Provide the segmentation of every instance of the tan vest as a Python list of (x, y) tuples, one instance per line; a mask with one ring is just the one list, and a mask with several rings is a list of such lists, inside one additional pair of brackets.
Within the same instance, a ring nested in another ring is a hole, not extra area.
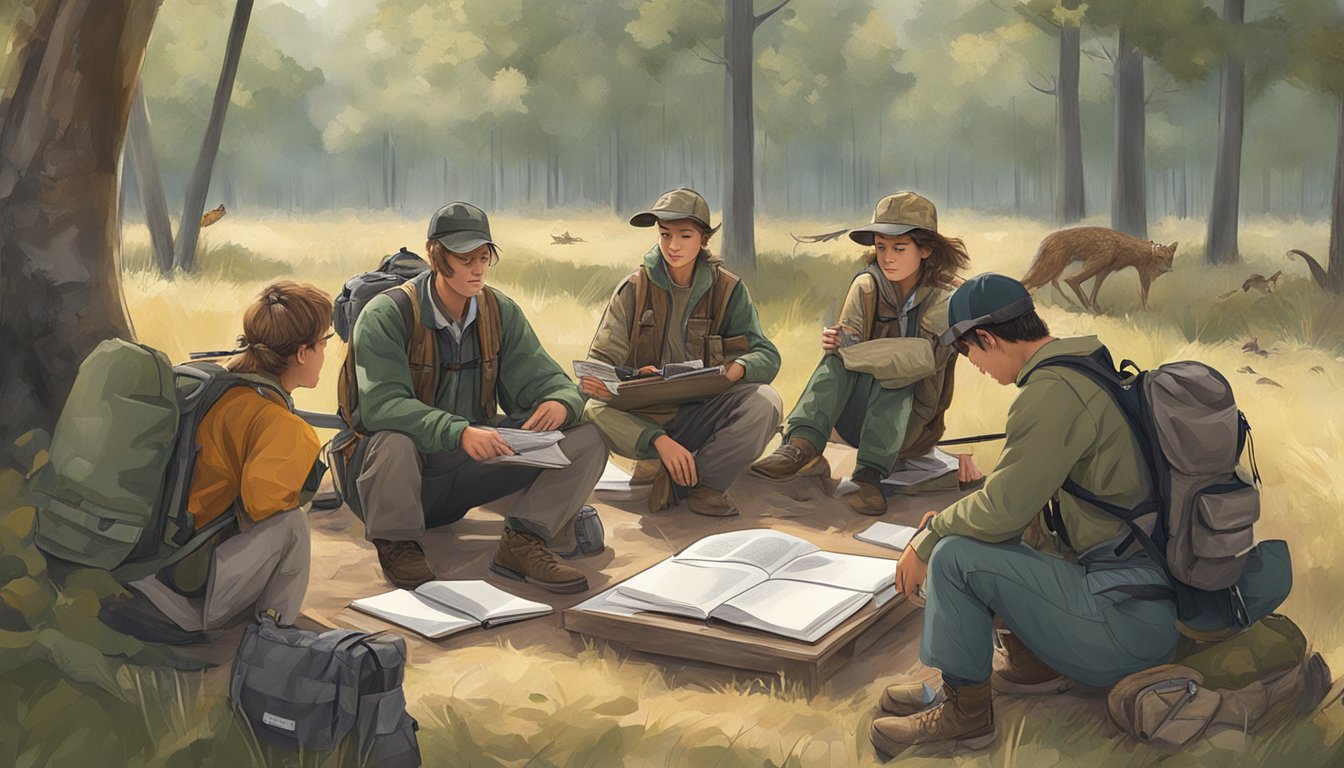
[[(708, 265), (715, 270), (714, 281), (710, 290), (690, 309), (687, 324), (687, 349), (692, 354), (699, 353), (706, 366), (723, 365), (748, 351), (746, 336), (722, 337), (722, 328), (729, 300), (740, 279), (733, 273), (717, 265)], [(652, 284), (642, 267), (627, 277), (627, 282), (635, 287), (635, 298), (625, 365), (636, 368), (646, 365), (662, 366), (670, 362), (684, 362), (662, 360), (663, 349), (669, 331), (670, 293)]]

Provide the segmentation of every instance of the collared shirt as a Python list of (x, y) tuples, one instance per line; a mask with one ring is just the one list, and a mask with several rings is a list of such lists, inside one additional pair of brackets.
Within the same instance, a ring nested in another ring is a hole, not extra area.
[(911, 311), (915, 305), (916, 291), (911, 291), (900, 312), (898, 320), (900, 331), (902, 337), (908, 336), (908, 319)]
[(456, 343), (461, 343), (463, 333), (475, 322), (477, 315), (477, 297), (471, 297), (468, 302), (466, 317), (460, 324), (454, 319), (448, 318), (440, 306), (436, 295), (435, 300), (431, 302), (433, 307), (434, 327), (438, 330), (447, 330), (452, 336)]

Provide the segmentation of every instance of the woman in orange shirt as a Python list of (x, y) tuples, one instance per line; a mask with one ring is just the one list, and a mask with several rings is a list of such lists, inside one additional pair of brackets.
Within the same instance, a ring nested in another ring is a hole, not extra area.
[(109, 625), (140, 638), (165, 642), (204, 641), (203, 631), (222, 627), (237, 617), (272, 608), (283, 625), (294, 622), (307, 588), (310, 560), (307, 504), (324, 468), (317, 462), (320, 444), (312, 428), (293, 413), (290, 394), (294, 389), (316, 387), (324, 360), (332, 312), (331, 298), (314, 286), (281, 280), (265, 288), (245, 313), (239, 353), (224, 366), (256, 383), (252, 386), (237, 386), (223, 394), (202, 419), (195, 436), (199, 447), (188, 498), (188, 507), (199, 527), (227, 513), (236, 516), (237, 525), (230, 525), (219, 537), (176, 565), (130, 585), (140, 594), (116, 606), (103, 617)]

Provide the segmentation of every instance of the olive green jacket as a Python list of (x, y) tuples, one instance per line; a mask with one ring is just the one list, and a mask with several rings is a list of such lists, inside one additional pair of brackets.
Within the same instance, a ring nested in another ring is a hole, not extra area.
[(1143, 458), (1132, 430), (1108, 393), (1082, 373), (1056, 366), (1034, 370), (1043, 360), (1060, 355), (1089, 355), (1102, 345), (1095, 336), (1053, 339), (1028, 360), (1016, 380), (1021, 390), (1008, 411), (1005, 446), (997, 465), (981, 489), (939, 512), (914, 544), (919, 559), (927, 562), (939, 538), (956, 534), (991, 543), (1017, 540), (1054, 494), (1059, 493), (1062, 520), (1075, 549), (1069, 553), (1056, 543), (1055, 549), (1065, 556), (1084, 552), (1118, 535), (1125, 523), (1060, 490), (1067, 477), (1108, 503), (1130, 508), (1149, 496), (1150, 482), (1142, 468)]

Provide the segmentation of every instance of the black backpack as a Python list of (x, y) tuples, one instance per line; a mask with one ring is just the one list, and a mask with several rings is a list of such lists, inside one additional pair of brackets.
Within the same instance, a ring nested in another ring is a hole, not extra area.
[(332, 323), (333, 329), (343, 341), (349, 342), (357, 317), (367, 303), (376, 296), (391, 288), (398, 286), (430, 269), (429, 263), (403, 246), (398, 252), (386, 256), (375, 270), (358, 274), (348, 279), (334, 302)]

